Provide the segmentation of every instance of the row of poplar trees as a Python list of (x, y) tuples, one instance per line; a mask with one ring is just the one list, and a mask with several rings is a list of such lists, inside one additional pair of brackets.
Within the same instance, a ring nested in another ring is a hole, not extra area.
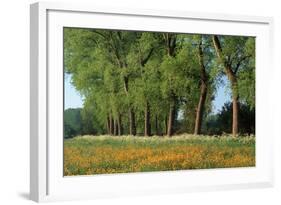
[(201, 134), (202, 122), (212, 110), (213, 97), (223, 78), (227, 78), (233, 108), (232, 117), (232, 136), (239, 136), (239, 103), (245, 103), (254, 108), (255, 104), (255, 37), (249, 37), (166, 33), (122, 31), (70, 28), (64, 28), (64, 65), (65, 73), (71, 74), (71, 82), (84, 99), (83, 112), (86, 119), (96, 118), (95, 123), (89, 123), (94, 127), (101, 127), (101, 133), (106, 133), (112, 135), (121, 135), (126, 134), (135, 135), (140, 134), (145, 136), (158, 135), (166, 135), (171, 136), (176, 133), (180, 132), (176, 122), (181, 121), (185, 126), (184, 132), (191, 132), (195, 134)]

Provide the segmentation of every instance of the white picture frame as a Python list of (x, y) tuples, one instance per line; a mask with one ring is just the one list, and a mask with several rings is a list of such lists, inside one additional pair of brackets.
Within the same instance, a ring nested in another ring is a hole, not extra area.
[[(262, 187), (273, 187), (273, 133), (270, 128), (272, 114), (266, 108), (271, 106), (269, 89), (270, 85), (269, 70), (273, 69), (272, 63), (273, 37), (273, 19), (269, 17), (245, 16), (179, 11), (166, 11), (114, 8), (98, 8), (93, 5), (62, 3), (39, 3), (31, 4), (30, 18), (30, 126), (30, 199), (38, 202), (45, 201), (108, 197), (182, 192)], [(63, 74), (62, 30), (63, 26), (74, 27), (84, 27), (155, 31), (164, 31), (190, 33), (200, 33), (233, 35), (256, 36), (256, 97), (256, 166), (252, 168), (237, 168), (202, 170), (170, 171), (166, 172), (140, 173), (68, 177), (63, 177), (62, 164), (63, 157), (62, 153), (63, 143), (62, 129), (63, 93)]]

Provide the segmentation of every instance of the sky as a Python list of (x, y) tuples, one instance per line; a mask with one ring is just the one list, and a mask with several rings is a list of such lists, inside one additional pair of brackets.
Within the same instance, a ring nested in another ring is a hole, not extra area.
[(83, 101), (82, 97), (74, 87), (71, 83), (71, 75), (67, 74), (65, 74), (64, 87), (64, 109), (73, 108), (79, 108), (83, 107)]
[(230, 102), (231, 100), (231, 96), (229, 95), (229, 91), (227, 87), (227, 81), (226, 77), (223, 77), (222, 80), (222, 82), (217, 89), (217, 90), (213, 103), (213, 112), (211, 112), (215, 114), (218, 113), (226, 102)]
[[(83, 99), (71, 83), (71, 75), (67, 74), (65, 74), (64, 89), (65, 89), (64, 96), (64, 103), (65, 103), (64, 107), (65, 109), (72, 108), (79, 108), (83, 107)], [(223, 81), (218, 88), (216, 93), (215, 98), (213, 102), (213, 112), (211, 113), (215, 114), (219, 112), (225, 103), (231, 101), (230, 96), (227, 91), (226, 78), (225, 78), (221, 81)]]

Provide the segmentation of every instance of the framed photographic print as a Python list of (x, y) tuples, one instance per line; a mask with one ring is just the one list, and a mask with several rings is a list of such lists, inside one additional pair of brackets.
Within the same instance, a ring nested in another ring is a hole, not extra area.
[(97, 8), (93, 5), (82, 5), (55, 3), (37, 3), (31, 5), (31, 73), (31, 126), (30, 153), (31, 167), (30, 198), (35, 201), (63, 200), (180, 192), (259, 187), (268, 187), (273, 185), (273, 134), (270, 130), (272, 117), (268, 109), (271, 105), (269, 93), (272, 49), (272, 19), (267, 17), (242, 16), (174, 11), (163, 11), (114, 8)]

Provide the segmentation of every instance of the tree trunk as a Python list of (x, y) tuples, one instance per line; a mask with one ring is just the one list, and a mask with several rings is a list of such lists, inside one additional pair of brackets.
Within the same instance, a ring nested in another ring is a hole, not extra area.
[(203, 117), (204, 109), (207, 93), (207, 77), (204, 62), (202, 45), (202, 41), (201, 41), (198, 47), (198, 56), (200, 67), (200, 78), (201, 83), (200, 88), (201, 86), (200, 97), (199, 102), (196, 111), (196, 115), (194, 133), (196, 135), (201, 134), (202, 119)]
[[(175, 112), (175, 97), (173, 93), (172, 94), (171, 96), (172, 98), (170, 104), (169, 113), (169, 117), (167, 127), (167, 136), (172, 136), (174, 131)], [(170, 33), (166, 33), (165, 35), (164, 33), (164, 38), (166, 45), (167, 51), (167, 55), (171, 57), (175, 57), (176, 43), (176, 35)], [(171, 91), (172, 92), (172, 89)]]
[(237, 137), (238, 135), (239, 129), (238, 131), (239, 119), (239, 102), (238, 85), (237, 78), (236, 76), (231, 69), (231, 68), (228, 67), (226, 70), (227, 75), (229, 80), (231, 84), (232, 96), (232, 133), (233, 137)]
[(136, 135), (136, 130), (135, 117), (135, 113), (132, 109), (131, 107), (129, 110), (129, 117), (130, 125), (129, 130), (130, 128), (129, 132), (130, 130), (130, 135)]
[(111, 114), (109, 114), (109, 130), (110, 130), (109, 134), (112, 135), (113, 135), (114, 128), (114, 124), (113, 119)]
[(237, 81), (236, 77), (234, 78), (233, 79), (231, 83), (232, 85), (232, 107), (233, 111), (232, 118), (232, 131), (233, 137), (237, 137), (238, 135), (239, 129), (238, 131), (239, 121), (239, 97), (237, 89)]
[(195, 127), (194, 131), (194, 135), (202, 134), (201, 133), (202, 120), (203, 116), (204, 110), (204, 105), (206, 100), (207, 92), (207, 87), (204, 82), (201, 86), (200, 98), (199, 101), (196, 112)]
[[(128, 109), (129, 115), (129, 134), (132, 135), (136, 135), (136, 127), (135, 116), (135, 112), (133, 110), (131, 105), (129, 105), (129, 111)], [(128, 91), (129, 87), (128, 86), (129, 81), (128, 77), (124, 77), (124, 89), (127, 96), (127, 98), (129, 94)]]
[(108, 114), (106, 121), (107, 134), (110, 135), (110, 119)]
[(215, 34), (213, 37), (213, 41), (217, 55), (221, 62), (223, 63), (225, 72), (231, 84), (232, 94), (232, 106), (233, 110), (232, 115), (232, 133), (233, 137), (237, 137), (238, 135), (238, 127), (239, 121), (238, 117), (239, 113), (239, 101), (238, 86), (237, 77), (231, 67), (231, 65), (224, 60), (222, 50), (219, 39), (218, 38)]
[(145, 122), (144, 135), (147, 136), (151, 136), (151, 130), (150, 115), (150, 106), (148, 102), (146, 102), (145, 113)]
[(175, 100), (173, 99), (174, 100), (170, 103), (169, 114), (168, 124), (167, 131), (167, 136), (172, 136), (174, 134), (174, 130), (175, 114)]
[(118, 128), (117, 121), (118, 120), (114, 119), (114, 124), (113, 129), (114, 127), (113, 132), (113, 134), (115, 137), (118, 133)]
[(165, 43), (166, 45), (167, 52), (168, 56), (173, 57), (175, 56), (176, 42), (176, 35), (175, 35), (171, 33), (165, 33), (164, 35), (163, 33)]
[(158, 124), (158, 118), (156, 114), (155, 119), (155, 134), (158, 136), (160, 136)]
[(165, 120), (164, 124), (165, 122), (165, 133), (167, 136), (168, 130), (168, 117), (166, 115)]
[(120, 137), (123, 133), (122, 121), (121, 114), (118, 115), (117, 124), (118, 130), (118, 134)]

